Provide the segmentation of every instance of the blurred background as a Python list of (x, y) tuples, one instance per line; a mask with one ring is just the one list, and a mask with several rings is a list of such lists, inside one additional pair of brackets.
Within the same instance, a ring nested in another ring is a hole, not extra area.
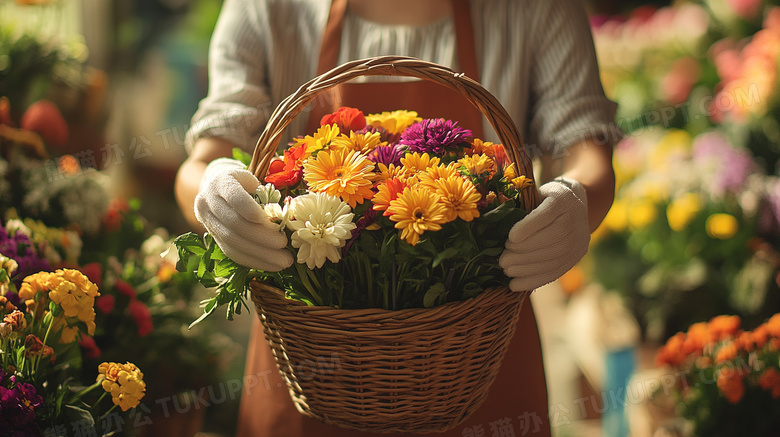
[[(559, 281), (534, 294), (544, 348), (550, 394), (550, 419), (556, 436), (672, 436), (695, 435), (778, 435), (780, 379), (778, 351), (780, 299), (780, 182), (777, 165), (780, 154), (780, 77), (780, 2), (769, 0), (699, 0), (668, 2), (586, 0), (605, 91), (620, 106), (616, 122), (626, 135), (614, 152), (619, 188), (614, 206), (593, 239), (589, 255)], [(172, 197), (175, 173), (186, 156), (184, 140), (192, 115), (206, 93), (208, 42), (221, 6), (220, 0), (0, 0), (0, 207), (3, 223), (19, 218), (59, 253), (60, 261), (88, 268), (103, 284), (101, 294), (116, 296), (97, 311), (104, 327), (82, 345), (97, 363), (132, 351), (147, 380), (150, 420), (133, 431), (143, 436), (233, 436), (238, 402), (234, 383), (241, 381), (251, 314), (230, 322), (211, 319), (188, 331), (205, 291), (174, 272), (172, 261), (155, 256), (169, 247), (171, 238), (189, 230)], [(486, 435), (508, 436), (533, 434), (517, 420), (512, 434), (486, 424)], [(62, 241), (74, 223), (82, 238), (77, 249)], [(747, 369), (729, 377), (722, 368)], [(465, 429), (463, 436), (481, 434)]]

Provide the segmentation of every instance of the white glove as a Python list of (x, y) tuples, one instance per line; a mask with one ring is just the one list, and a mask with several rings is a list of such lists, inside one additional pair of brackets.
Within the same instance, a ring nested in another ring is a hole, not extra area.
[(556, 280), (574, 266), (587, 252), (590, 239), (590, 231), (587, 212), (587, 198), (583, 186), (577, 181), (566, 178), (559, 178), (541, 186), (539, 191), (543, 199), (540, 205), (511, 228), (505, 248), (499, 260), (499, 264), (511, 279), (509, 288), (515, 291), (527, 291), (532, 290)]
[(201, 182), (200, 191), (196, 198), (194, 207), (196, 217), (213, 237), (224, 253), (234, 261), (247, 267), (268, 271), (279, 271), (293, 264), (292, 254), (285, 249), (288, 242), (287, 236), (272, 222), (252, 196), (260, 184), (257, 178), (240, 162), (232, 159), (221, 158), (211, 162), (207, 167)]

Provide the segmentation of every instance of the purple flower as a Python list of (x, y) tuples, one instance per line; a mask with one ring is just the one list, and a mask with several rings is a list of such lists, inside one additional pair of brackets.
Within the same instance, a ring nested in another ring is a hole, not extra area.
[(408, 127), (401, 135), (399, 143), (408, 146), (411, 152), (430, 153), (440, 156), (444, 154), (447, 150), (451, 150), (455, 148), (467, 138), (472, 136), (471, 131), (457, 126), (457, 122), (441, 119), (426, 119)]
[(356, 227), (351, 232), (351, 238), (347, 241), (345, 245), (342, 249), (342, 257), (346, 256), (347, 252), (357, 239), (362, 231), (376, 221), (376, 211), (372, 208), (370, 208), (365, 211), (365, 215), (358, 219), (356, 223)]
[(50, 270), (50, 266), (44, 258), (36, 253), (33, 243), (28, 236), (20, 232), (16, 232), (13, 236), (9, 236), (7, 230), (2, 226), (0, 226), (0, 253), (15, 260), (19, 265), (12, 278), (16, 286), (20, 287), (22, 280), (29, 275), (41, 271)]
[(392, 146), (379, 146), (367, 154), (368, 159), (377, 164), (381, 163), (387, 166), (394, 163), (396, 166), (400, 166), (400, 161), (404, 153), (401, 147), (394, 145)]
[(41, 435), (35, 423), (35, 413), (43, 404), (43, 400), (41, 396), (37, 394), (35, 387), (27, 383), (16, 383), (16, 378), (12, 376), (10, 380), (15, 386), (11, 389), (0, 386), (0, 429), (7, 430), (11, 436), (29, 437)]
[(735, 193), (741, 189), (749, 175), (758, 171), (758, 167), (747, 150), (736, 148), (721, 133), (712, 132), (699, 135), (693, 142), (693, 161), (697, 168), (711, 172), (712, 180), (709, 189), (714, 196), (721, 196), (727, 193)]

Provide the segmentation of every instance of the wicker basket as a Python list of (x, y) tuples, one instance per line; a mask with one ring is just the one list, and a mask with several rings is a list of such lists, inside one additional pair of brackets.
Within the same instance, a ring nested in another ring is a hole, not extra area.
[[(283, 291), (255, 280), (250, 288), (265, 334), (297, 409), (304, 414), (339, 427), (374, 432), (434, 432), (448, 430), (462, 422), (484, 401), (514, 332), (521, 306), (528, 293), (513, 293), (504, 288), (487, 290), (475, 298), (427, 309), (388, 310), (378, 309), (348, 310), (307, 305), (286, 299)], [(261, 179), (265, 176), (284, 129), (319, 92), (356, 77), (372, 75), (398, 75), (430, 80), (458, 91), (484, 114), (496, 131), (521, 174), (531, 175), (531, 163), (524, 150), (514, 123), (496, 99), (476, 82), (441, 66), (412, 58), (391, 56), (366, 59), (342, 65), (310, 81), (282, 102), (272, 115), (257, 144), (250, 169)], [(538, 204), (538, 191), (524, 189), (523, 206), (529, 210)]]

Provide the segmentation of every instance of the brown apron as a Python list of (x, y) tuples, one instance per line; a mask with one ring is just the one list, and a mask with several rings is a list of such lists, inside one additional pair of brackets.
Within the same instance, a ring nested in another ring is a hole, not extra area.
[[(539, 337), (533, 311), (530, 302), (526, 302), (522, 309), (515, 334), (506, 353), (503, 363), (485, 402), (461, 425), (445, 433), (429, 434), (436, 437), (495, 435), (505, 436), (530, 434), (542, 437), (550, 435), (546, 385)], [(259, 321), (255, 316), (247, 358), (244, 389), (239, 414), (238, 437), (354, 437), (374, 435), (330, 426), (304, 416), (295, 409), (262, 331)], [(327, 99), (317, 99), (309, 114), (309, 131), (315, 131), (322, 116), (333, 112), (341, 106), (356, 107), (367, 113), (399, 109), (416, 110), (421, 117), (447, 118), (458, 121), (461, 126), (471, 129), (476, 137), (482, 137), (482, 114), (458, 93), (428, 81), (408, 81), (404, 82), (347, 83), (337, 86)], [(479, 81), (468, 0), (453, 0), (454, 21), (460, 70), (473, 79)], [(337, 66), (343, 19), (348, 0), (333, 0), (320, 55), (318, 75)], [(383, 434), (390, 437), (409, 434)]]

